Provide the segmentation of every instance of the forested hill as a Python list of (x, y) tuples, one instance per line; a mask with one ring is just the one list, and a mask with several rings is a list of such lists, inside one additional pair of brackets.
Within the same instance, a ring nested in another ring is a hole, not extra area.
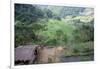
[(61, 17), (59, 18), (64, 17), (71, 15), (71, 16), (86, 15), (92, 15), (93, 14), (93, 10), (95, 9), (91, 8), (79, 7), (71, 7), (67, 6), (69, 7), (63, 6), (52, 6), (48, 5), (50, 6), (46, 5), (31, 5), (27, 4), (29, 5), (23, 4), (14, 4), (16, 5), (15, 8), (15, 15), (17, 16), (15, 16), (17, 20), (20, 20), (21, 18), (21, 21), (32, 22), (32, 21), (36, 21), (37, 18), (44, 18), (42, 17), (46, 18), (45, 17), (52, 18), (56, 18), (59, 17), (57, 18)]
[[(93, 14), (94, 14), (93, 10), (94, 10), (93, 8), (79, 7), (60, 6), (55, 6), (39, 5), (22, 4), (15, 4), (15, 44), (16, 48), (17, 46), (31, 43), (36, 44), (42, 44), (53, 45), (70, 43), (71, 41), (76, 42), (75, 40), (80, 41), (93, 41), (94, 36), (93, 32), (94, 30), (93, 26), (94, 22)], [(70, 22), (70, 26), (69, 24)]]

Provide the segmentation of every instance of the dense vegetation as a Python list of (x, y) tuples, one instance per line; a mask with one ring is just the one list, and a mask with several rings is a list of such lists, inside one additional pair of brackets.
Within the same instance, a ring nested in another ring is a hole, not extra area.
[(41, 45), (40, 44), (48, 46), (58, 46), (60, 45), (68, 47), (69, 49), (66, 53), (67, 56), (74, 55), (94, 54), (93, 53), (94, 31), (94, 23), (93, 12), (93, 8), (74, 7), (58, 6), (50, 6), (44, 5), (46, 6), (35, 5), (17, 4), (15, 4), (15, 47), (17, 47), (21, 45), (32, 44), (34, 45), (37, 44)]

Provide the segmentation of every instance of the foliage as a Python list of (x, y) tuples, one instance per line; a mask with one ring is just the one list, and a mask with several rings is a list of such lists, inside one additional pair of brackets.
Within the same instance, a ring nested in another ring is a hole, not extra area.
[(92, 46), (93, 46), (94, 36), (94, 21), (93, 12), (93, 8), (74, 7), (56, 6), (50, 6), (44, 5), (46, 6), (35, 5), (17, 4), (15, 4), (15, 37), (15, 47), (19, 47), (18, 46), (32, 43), (33, 44), (39, 44), (49, 46), (47, 45), (56, 46), (60, 45), (65, 46), (71, 49), (72, 50), (68, 52), (70, 52), (69, 55), (78, 54), (83, 53), (81, 54), (91, 51), (93, 52), (93, 47), (89, 47)]
[(46, 26), (44, 30), (40, 30), (38, 34), (38, 35), (43, 37), (43, 39), (41, 39), (41, 42), (45, 43), (43, 44), (57, 45), (62, 44), (60, 45), (67, 44), (68, 40), (68, 38), (71, 38), (73, 29), (73, 25), (72, 27), (71, 23), (66, 23), (63, 21), (56, 20), (54, 19), (50, 19), (46, 24)]

